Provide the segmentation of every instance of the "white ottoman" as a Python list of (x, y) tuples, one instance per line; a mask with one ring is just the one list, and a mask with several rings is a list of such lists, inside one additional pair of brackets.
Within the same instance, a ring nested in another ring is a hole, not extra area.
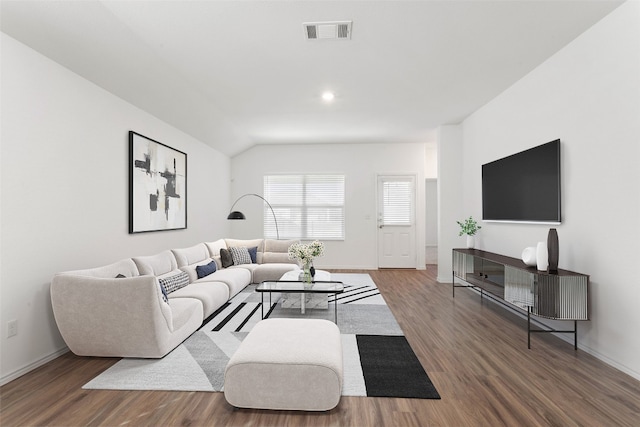
[(343, 364), (340, 332), (337, 326), (331, 321), (319, 319), (289, 319), (275, 318), (260, 321), (254, 327), (231, 358), (225, 370), (224, 396), (231, 405), (242, 408), (285, 410), (327, 411), (337, 406), (341, 396), (343, 380)]

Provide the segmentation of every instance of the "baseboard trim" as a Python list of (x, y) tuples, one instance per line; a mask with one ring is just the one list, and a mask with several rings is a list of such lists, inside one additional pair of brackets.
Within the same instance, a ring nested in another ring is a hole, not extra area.
[(68, 352), (69, 352), (69, 347), (65, 347), (59, 350), (44, 357), (30, 364), (23, 367), (0, 378), (0, 387), (26, 374), (51, 361), (55, 359)]
[(445, 277), (441, 276), (437, 276), (436, 280), (437, 280), (438, 283), (448, 284), (451, 285), (452, 276), (450, 275)]
[(374, 266), (360, 266), (346, 265), (348, 266), (342, 265), (338, 266), (334, 265), (323, 265), (321, 266), (317, 266), (316, 268), (320, 270), (377, 270), (378, 268)]
[[(640, 374), (617, 362), (588, 346), (580, 342), (579, 339), (578, 344), (579, 350), (584, 351), (589, 354), (605, 363), (637, 380), (640, 380)], [(498, 301), (491, 297), (487, 297), (485, 300), (497, 305), (525, 320), (527, 319), (527, 315), (520, 310), (507, 304)], [(574, 338), (573, 334), (559, 333), (553, 332), (550, 334), (573, 346), (574, 342)], [(542, 321), (534, 317), (531, 320), (533, 325), (537, 326), (544, 329), (548, 329), (550, 327)], [(480, 291), (474, 288), (469, 287), (468, 290), (475, 293), (480, 297)], [(558, 320), (558, 322), (568, 322), (564, 320)], [(526, 330), (523, 331), (526, 335)]]
[(584, 351), (590, 354), (596, 358), (608, 364), (618, 370), (640, 381), (640, 372), (637, 372), (613, 360), (599, 352), (588, 346), (583, 344), (579, 344), (579, 348)]

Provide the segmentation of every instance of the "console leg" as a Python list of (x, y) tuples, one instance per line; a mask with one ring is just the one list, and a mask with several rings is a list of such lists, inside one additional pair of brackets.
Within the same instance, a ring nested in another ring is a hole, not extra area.
[(452, 297), (455, 298), (455, 272), (453, 272), (452, 277)]
[(527, 312), (527, 320), (528, 338), (528, 349), (532, 348), (531, 347), (530, 341), (531, 335), (530, 315), (531, 311), (531, 307), (528, 307)]

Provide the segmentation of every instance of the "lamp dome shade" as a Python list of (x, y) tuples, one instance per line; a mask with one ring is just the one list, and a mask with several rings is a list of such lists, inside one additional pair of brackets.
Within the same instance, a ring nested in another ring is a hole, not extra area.
[(242, 212), (238, 211), (233, 211), (231, 212), (230, 212), (227, 218), (229, 220), (245, 220), (246, 218), (244, 214)]

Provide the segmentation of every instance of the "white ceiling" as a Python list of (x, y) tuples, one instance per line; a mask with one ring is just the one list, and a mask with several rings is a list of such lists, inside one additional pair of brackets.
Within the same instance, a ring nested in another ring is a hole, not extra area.
[[(437, 126), (457, 123), (502, 92), (618, 6), (621, 1), (504, 1), (157, 1), (1, 1), (1, 30), (107, 90), (228, 155), (232, 156), (258, 143), (431, 142)], [(353, 20), (352, 39), (305, 41), (302, 22)], [(321, 92), (328, 89), (334, 91), (337, 97), (331, 105), (321, 102)]]

